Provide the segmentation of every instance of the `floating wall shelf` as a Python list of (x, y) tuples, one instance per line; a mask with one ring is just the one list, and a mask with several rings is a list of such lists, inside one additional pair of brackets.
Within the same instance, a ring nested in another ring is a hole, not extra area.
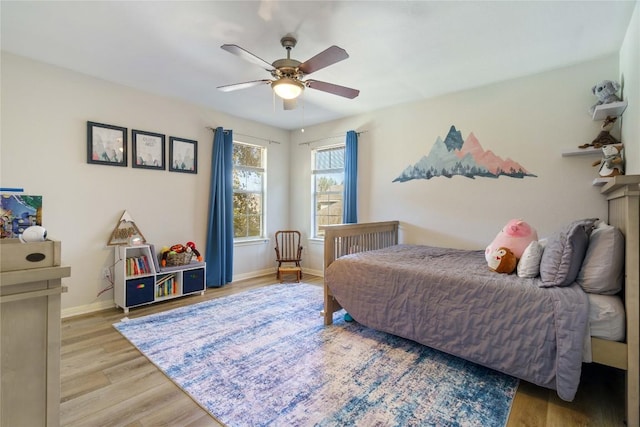
[(611, 177), (603, 177), (599, 178), (595, 178), (592, 183), (593, 186), (602, 186), (613, 180), (613, 178)]
[[(577, 148), (565, 149), (562, 153), (562, 157), (580, 156), (595, 155), (602, 155), (602, 148), (587, 147), (583, 149)], [(615, 144), (617, 147), (623, 144)]]
[(625, 110), (629, 102), (625, 100), (596, 106), (593, 115), (593, 120), (604, 120), (608, 116), (614, 117), (621, 116)]
[(580, 156), (593, 155), (601, 155), (602, 151), (601, 148), (597, 149), (591, 147), (583, 149), (577, 148), (567, 149), (562, 151), (562, 157)]

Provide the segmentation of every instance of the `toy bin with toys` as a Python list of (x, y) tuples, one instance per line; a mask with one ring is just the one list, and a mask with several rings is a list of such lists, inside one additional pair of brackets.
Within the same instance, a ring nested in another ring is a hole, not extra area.
[(199, 262), (203, 261), (201, 254), (196, 248), (196, 244), (190, 241), (184, 245), (180, 244), (176, 244), (169, 247), (163, 247), (160, 256), (160, 263), (161, 267), (176, 266), (186, 265), (191, 263), (194, 257)]

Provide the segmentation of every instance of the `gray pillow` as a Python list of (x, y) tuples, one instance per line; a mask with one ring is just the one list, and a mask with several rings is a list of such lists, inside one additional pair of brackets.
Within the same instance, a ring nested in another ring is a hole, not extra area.
[(588, 293), (605, 294), (615, 294), (622, 290), (622, 286), (624, 273), (624, 237), (618, 228), (602, 223), (592, 233), (589, 240), (589, 245), (581, 269), (575, 281)]
[(597, 219), (583, 219), (571, 223), (552, 236), (550, 237), (542, 255), (540, 267), (541, 287), (568, 286), (574, 282), (580, 270), (588, 246), (590, 234)]

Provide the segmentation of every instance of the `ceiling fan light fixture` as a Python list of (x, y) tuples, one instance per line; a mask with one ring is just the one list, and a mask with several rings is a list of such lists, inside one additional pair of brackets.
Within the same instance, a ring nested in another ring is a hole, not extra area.
[(272, 83), (272, 87), (274, 91), (280, 98), (289, 100), (297, 98), (302, 92), (304, 88), (304, 84), (298, 80), (296, 80), (286, 77), (284, 77), (277, 80)]

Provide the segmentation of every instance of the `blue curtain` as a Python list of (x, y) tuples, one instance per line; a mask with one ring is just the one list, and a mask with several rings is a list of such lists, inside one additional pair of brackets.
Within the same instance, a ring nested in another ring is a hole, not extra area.
[(211, 166), (211, 178), (208, 225), (206, 252), (205, 259), (207, 263), (206, 274), (206, 282), (208, 287), (220, 287), (232, 281), (233, 257), (233, 190), (232, 183), (233, 161), (233, 142), (232, 131), (217, 127), (214, 132), (212, 161)]
[(357, 223), (357, 174), (358, 152), (358, 134), (354, 131), (348, 131), (346, 137), (345, 162), (345, 176), (343, 202), (343, 223)]

